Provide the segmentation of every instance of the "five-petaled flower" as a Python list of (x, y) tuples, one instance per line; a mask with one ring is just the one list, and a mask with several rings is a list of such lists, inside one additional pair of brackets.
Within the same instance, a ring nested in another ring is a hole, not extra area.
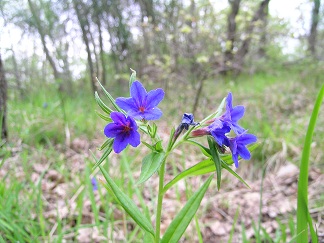
[(215, 119), (213, 123), (207, 127), (210, 133), (214, 138), (216, 142), (217, 142), (219, 146), (223, 146), (224, 142), (226, 144), (228, 139), (226, 135), (226, 134), (230, 132), (231, 128), (229, 127), (227, 123), (223, 122), (219, 119)]
[(246, 145), (253, 143), (254, 143), (257, 141), (257, 137), (256, 136), (252, 134), (248, 134), (245, 132), (243, 133), (238, 135), (234, 138), (230, 138), (228, 141), (228, 144), (226, 144), (230, 149), (232, 153), (232, 158), (235, 164), (235, 166), (237, 169), (239, 165), (238, 160), (238, 156), (241, 156), (243, 159), (248, 160), (250, 159), (251, 155), (249, 151), (246, 147)]
[(237, 124), (238, 120), (242, 118), (244, 114), (245, 110), (244, 106), (241, 106), (241, 105), (233, 107), (232, 102), (232, 93), (230, 92), (227, 97), (226, 100), (226, 110), (224, 114), (220, 117), (220, 121), (221, 120), (229, 126), (236, 134), (240, 134), (244, 132), (246, 130)]
[(136, 119), (141, 120), (156, 120), (162, 116), (162, 112), (159, 108), (155, 107), (161, 102), (164, 97), (164, 92), (161, 88), (147, 92), (143, 85), (138, 81), (134, 81), (131, 86), (130, 93), (131, 97), (127, 98), (121, 97), (116, 99), (116, 104), (121, 108), (126, 111), (128, 115)]
[(119, 153), (126, 148), (129, 143), (132, 147), (137, 147), (140, 143), (140, 135), (137, 131), (138, 127), (134, 119), (130, 116), (126, 117), (123, 113), (117, 112), (111, 112), (110, 116), (113, 121), (112, 123), (107, 124), (105, 128), (104, 129), (104, 133), (107, 137), (112, 138), (114, 138), (113, 146), (113, 150), (117, 153)]
[[(237, 106), (233, 107), (232, 102), (232, 95), (233, 94), (229, 93), (226, 99), (226, 110), (224, 114), (219, 117), (211, 119), (211, 120), (206, 122), (206, 124), (210, 124), (209, 126), (198, 129), (191, 133), (192, 137), (208, 135), (212, 135), (219, 146), (222, 147), (226, 146), (230, 148), (232, 155), (233, 161), (238, 168), (238, 156), (240, 156), (244, 159), (248, 160), (251, 156), (249, 151), (246, 147), (246, 145), (256, 142), (257, 140), (256, 136), (251, 134), (247, 134), (247, 130), (238, 125), (238, 121), (243, 117), (245, 109), (244, 106)], [(233, 138), (227, 136), (232, 129), (237, 136)]]

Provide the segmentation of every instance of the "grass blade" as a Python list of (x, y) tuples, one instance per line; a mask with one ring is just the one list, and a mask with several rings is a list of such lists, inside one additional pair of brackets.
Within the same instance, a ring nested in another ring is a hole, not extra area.
[(190, 198), (186, 204), (176, 216), (168, 227), (162, 239), (161, 238), (161, 243), (176, 242), (178, 242), (181, 237), (185, 231), (195, 214), (199, 207), (202, 199), (204, 196), (208, 188), (213, 177), (212, 174), (199, 190)]
[(324, 85), (323, 85), (317, 97), (308, 127), (305, 139), (304, 146), (302, 153), (301, 161), (300, 166), (300, 171), (298, 185), (297, 208), (297, 235), (300, 235), (297, 239), (297, 243), (301, 243), (308, 242), (308, 229), (307, 224), (309, 225), (311, 234), (312, 242), (314, 243), (318, 242), (316, 234), (309, 216), (308, 203), (308, 181), (309, 161), (312, 139), (315, 127), (321, 104), (324, 98)]

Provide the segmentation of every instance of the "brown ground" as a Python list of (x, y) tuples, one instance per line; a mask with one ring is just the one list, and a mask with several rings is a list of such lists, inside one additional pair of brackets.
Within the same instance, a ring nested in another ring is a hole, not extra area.
[[(198, 216), (204, 242), (227, 242), (237, 211), (238, 217), (232, 242), (241, 242), (241, 223), (245, 224), (247, 237), (253, 242), (254, 232), (252, 226), (253, 221), (256, 225), (260, 216), (259, 212), (261, 179), (247, 181), (251, 189), (246, 187), (235, 178), (225, 173), (220, 192), (216, 191), (216, 184), (213, 182), (203, 200)], [(284, 224), (288, 224), (289, 214), (295, 221), (298, 168), (293, 164), (286, 162), (275, 171), (267, 173), (263, 182), (262, 209), (261, 222), (266, 231), (274, 237), (275, 231), (279, 226), (277, 218)], [(83, 189), (82, 185), (76, 193), (71, 193), (71, 189), (78, 185), (78, 181), (66, 181), (58, 171), (49, 168), (51, 163), (55, 163), (55, 158), (51, 161), (43, 157), (34, 162), (31, 177), (36, 184), (44, 170), (47, 170), (42, 181), (43, 202), (45, 207), (44, 216), (51, 222), (50, 226), (51, 230), (50, 235), (54, 239), (57, 227), (57, 216), (70, 222), (66, 227), (73, 227), (74, 220), (77, 216), (77, 197)], [(324, 226), (323, 222), (324, 212), (324, 202), (320, 207), (318, 202), (324, 197), (324, 175), (318, 171), (311, 169), (309, 179), (309, 190), (310, 210), (322, 241), (324, 243)], [(96, 141), (91, 146), (86, 139), (77, 138), (72, 143), (71, 148), (62, 153), (62, 159), (66, 160), (66, 169), (70, 171), (72, 175), (83, 170), (86, 159), (91, 158), (87, 151), (95, 151), (102, 141)], [(162, 233), (171, 221), (173, 217), (186, 201), (185, 190), (185, 182), (178, 182), (177, 194), (173, 188), (164, 195)], [(76, 240), (74, 233), (63, 236), (68, 242), (74, 241), (81, 242), (102, 242), (107, 241), (96, 228), (79, 229)], [(16, 164), (20, 151), (14, 151), (14, 156), (8, 159), (0, 172), (1, 177), (6, 174), (6, 170), (11, 169), (15, 166), (15, 170), (23, 176), (23, 170)], [(85, 198), (82, 220), (83, 223), (93, 223), (94, 220), (89, 199)], [(194, 224), (190, 224), (182, 242), (199, 242)], [(124, 225), (116, 223), (112, 231), (116, 241), (121, 243), (124, 239)], [(201, 178), (189, 178), (185, 181), (195, 190), (202, 182)], [(143, 194), (148, 205), (154, 205), (151, 201), (152, 195), (145, 189)], [(157, 189), (157, 177), (153, 176), (146, 185)], [(120, 210), (114, 210), (115, 220), (124, 218)], [(128, 228), (133, 228), (132, 220), (129, 220)], [(100, 207), (98, 190), (95, 194)], [(165, 180), (170, 180), (174, 176), (167, 176)], [(134, 176), (140, 175), (138, 170)], [(188, 161), (189, 165), (194, 162)], [(40, 155), (35, 153), (36, 157)]]

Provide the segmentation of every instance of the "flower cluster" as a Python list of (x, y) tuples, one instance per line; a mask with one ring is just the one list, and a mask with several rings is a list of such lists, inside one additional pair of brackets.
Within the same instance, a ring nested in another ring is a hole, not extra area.
[(162, 111), (156, 106), (161, 102), (164, 97), (164, 92), (162, 89), (158, 89), (147, 92), (143, 85), (138, 81), (134, 81), (130, 88), (130, 93), (131, 97), (127, 98), (121, 97), (116, 99), (116, 104), (127, 113), (127, 118), (124, 113), (118, 112), (111, 112), (110, 116), (113, 122), (106, 125), (104, 129), (104, 134), (109, 138), (114, 138), (113, 149), (116, 153), (119, 153), (126, 148), (129, 143), (132, 147), (137, 147), (140, 143), (140, 135), (138, 131), (138, 127), (135, 120), (154, 120), (159, 119), (162, 115)]
[[(236, 167), (240, 166), (239, 165), (238, 160), (238, 156), (240, 156), (244, 159), (248, 160), (251, 156), (249, 150), (245, 147), (249, 144), (256, 142), (257, 140), (256, 136), (252, 134), (248, 134), (246, 130), (239, 125), (238, 126), (238, 121), (243, 117), (245, 109), (244, 106), (237, 106), (233, 107), (232, 102), (232, 95), (233, 94), (229, 93), (226, 99), (226, 110), (223, 115), (208, 122), (210, 125), (206, 127), (198, 129), (192, 132), (192, 136), (212, 135), (217, 143), (220, 147), (227, 146), (231, 150), (232, 156), (234, 162)], [(231, 130), (237, 135), (234, 137), (227, 137)]]

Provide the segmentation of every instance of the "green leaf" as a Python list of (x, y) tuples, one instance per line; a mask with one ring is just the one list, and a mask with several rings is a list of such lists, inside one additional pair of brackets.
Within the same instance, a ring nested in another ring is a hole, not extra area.
[(207, 148), (201, 144), (193, 140), (189, 139), (185, 141), (187, 142), (194, 145), (199, 147), (203, 154), (208, 157), (211, 157), (211, 154), (210, 149)]
[(179, 181), (184, 178), (188, 176), (191, 176), (204, 174), (212, 172), (216, 171), (215, 170), (215, 165), (213, 161), (209, 159), (206, 159), (184, 171), (177, 175), (175, 178), (165, 185), (162, 192), (164, 193)]
[(223, 99), (221, 103), (215, 112), (211, 114), (201, 121), (200, 124), (204, 124), (207, 121), (219, 116), (222, 113), (223, 109), (223, 108), (225, 105), (226, 98), (223, 98)]
[(178, 242), (181, 237), (185, 231), (192, 219), (196, 213), (205, 194), (208, 188), (213, 177), (212, 174), (198, 191), (190, 198), (186, 204), (176, 216), (166, 230), (165, 234), (164, 235), (161, 240), (161, 243)]
[(112, 111), (108, 106), (104, 104), (104, 103), (100, 98), (96, 90), (95, 95), (95, 99), (97, 103), (102, 110), (109, 115), (110, 115), (110, 114)]
[(218, 151), (217, 151), (216, 147), (217, 145), (215, 141), (211, 136), (207, 136), (207, 140), (208, 140), (209, 147), (212, 157), (213, 160), (215, 164), (217, 177), (217, 186), (218, 190), (220, 189), (221, 179), (221, 162)]
[(107, 147), (107, 146), (111, 146), (113, 142), (114, 139), (112, 138), (108, 138), (101, 146), (101, 147), (97, 149), (100, 151), (101, 151)]
[(155, 151), (160, 152), (162, 152), (163, 151), (162, 140), (159, 140), (154, 146)]
[[(183, 171), (179, 174), (172, 180), (164, 186), (163, 190), (163, 194), (179, 181), (189, 176), (194, 176), (203, 175), (208, 173), (215, 172), (216, 169), (214, 161), (213, 161), (209, 158), (207, 159), (202, 161), (186, 170)], [(221, 166), (238, 179), (249, 188), (250, 188), (248, 184), (234, 171), (229, 167), (227, 163), (221, 160)], [(231, 157), (229, 156), (225, 156), (226, 158)]]
[(313, 135), (318, 115), (320, 110), (321, 104), (324, 98), (324, 84), (320, 90), (314, 105), (314, 108), (311, 116), (306, 135), (303, 149), (302, 154), (300, 166), (300, 170), (298, 184), (297, 209), (297, 235), (300, 235), (297, 239), (297, 243), (308, 242), (308, 230), (307, 223), (310, 228), (311, 238), (314, 243), (318, 242), (317, 236), (312, 223), (308, 208), (308, 180), (309, 164), (309, 160)]
[(112, 191), (115, 195), (116, 197), (119, 201), (121, 205), (124, 209), (130, 216), (142, 229), (151, 234), (154, 236), (154, 231), (153, 227), (151, 223), (139, 209), (133, 201), (123, 192), (120, 189), (115, 183), (102, 166), (99, 167), (102, 173), (110, 187)]
[(163, 161), (165, 157), (165, 153), (163, 152), (159, 153), (153, 152), (152, 153), (144, 157), (143, 161), (142, 159), (142, 164), (141, 173), (138, 184), (142, 183), (149, 179), (158, 169)]
[(171, 151), (171, 149), (175, 141), (174, 142), (174, 138), (175, 128), (171, 128), (173, 129), (171, 130), (169, 138), (170, 138), (169, 143), (168, 141), (167, 151)]
[(118, 107), (115, 101), (115, 100), (110, 94), (103, 86), (98, 79), (99, 78), (95, 78), (97, 79), (97, 81), (108, 98), (109, 100), (116, 110), (125, 114), (125, 113), (122, 109)]
[(97, 111), (95, 111), (98, 116), (102, 119), (110, 123), (111, 121), (112, 123), (112, 119), (110, 117), (100, 113)]
[(107, 146), (102, 156), (101, 157), (96, 163), (93, 168), (94, 169), (98, 167), (109, 155), (112, 151), (112, 143), (108, 146)]
[(129, 88), (130, 88), (132, 84), (136, 79), (136, 71), (132, 69), (130, 69), (132, 73), (129, 80)]

